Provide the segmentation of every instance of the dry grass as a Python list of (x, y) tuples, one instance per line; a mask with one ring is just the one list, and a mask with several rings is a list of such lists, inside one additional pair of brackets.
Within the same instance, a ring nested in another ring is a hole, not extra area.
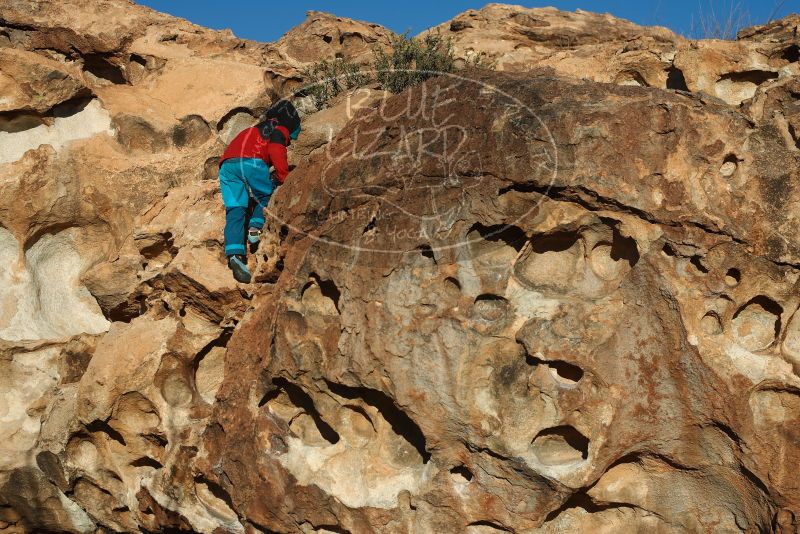
[(734, 40), (741, 29), (758, 24), (770, 22), (780, 13), (787, 0), (775, 0), (771, 14), (766, 21), (754, 21), (750, 12), (742, 2), (737, 0), (698, 0), (698, 16), (693, 15), (690, 28), (690, 37), (700, 39), (713, 39)]

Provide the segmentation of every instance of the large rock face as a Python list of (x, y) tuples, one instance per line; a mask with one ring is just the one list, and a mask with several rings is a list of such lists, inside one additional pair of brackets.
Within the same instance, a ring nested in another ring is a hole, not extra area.
[(469, 10), (450, 21), (427, 31), (452, 39), (457, 57), (462, 60), (480, 58), (500, 70), (528, 70), (532, 65), (551, 68), (558, 74), (601, 82), (703, 92), (736, 106), (753, 97), (760, 86), (780, 76), (798, 76), (796, 33), (798, 15), (764, 26), (742, 31), (739, 41), (689, 41), (664, 28), (653, 27), (645, 28), (615, 17), (578, 11), (574, 13), (560, 11), (553, 8), (523, 8), (499, 4), (491, 4), (480, 10)]
[(607, 16), (495, 5), (461, 15), (441, 27), (465, 60), (482, 52), (498, 71), (463, 70), (389, 97), (373, 86), (340, 96), (329, 108), (305, 117), (303, 138), (290, 149), (297, 168), (272, 201), (266, 238), (251, 259), (257, 282), (247, 287), (234, 283), (221, 255), (223, 215), (215, 170), (221, 149), (275, 98), (302, 84), (302, 69), (315, 60), (343, 57), (365, 64), (373, 46), (386, 46), (389, 33), (379, 26), (315, 13), (276, 43), (258, 44), (195, 26), (122, 0), (83, 2), (14, 1), (5, 4), (0, 29), (0, 295), (0, 532), (139, 532), (798, 532), (800, 528), (800, 360), (798, 201), (800, 173), (800, 64), (797, 16), (742, 32), (738, 41), (688, 41), (662, 28), (645, 28)]

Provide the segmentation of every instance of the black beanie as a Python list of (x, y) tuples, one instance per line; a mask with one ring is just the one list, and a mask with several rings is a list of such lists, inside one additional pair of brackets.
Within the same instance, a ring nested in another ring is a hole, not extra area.
[(300, 125), (300, 117), (294, 105), (289, 100), (280, 100), (270, 107), (266, 114), (266, 119), (276, 119), (279, 125), (284, 126), (290, 133), (297, 129)]

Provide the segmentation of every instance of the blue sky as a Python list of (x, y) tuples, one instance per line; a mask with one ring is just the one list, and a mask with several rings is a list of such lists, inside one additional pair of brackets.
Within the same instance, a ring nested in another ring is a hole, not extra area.
[[(167, 13), (185, 18), (200, 25), (216, 29), (230, 28), (237, 36), (260, 41), (273, 41), (304, 19), (306, 10), (326, 11), (338, 15), (381, 24), (399, 33), (408, 30), (415, 34), (429, 27), (445, 21), (469, 8), (480, 8), (488, 2), (465, 0), (398, 0), (391, 2), (380, 0), (319, 0), (313, 1), (259, 0), (137, 0), (142, 4)], [(679, 33), (692, 37), (692, 20), (696, 29), (701, 16), (708, 17), (712, 11), (727, 16), (732, 7), (739, 13), (744, 13), (753, 24), (763, 23), (777, 10), (777, 18), (800, 10), (800, 0), (563, 0), (554, 0), (541, 2), (521, 0), (508, 2), (529, 7), (553, 6), (565, 10), (581, 9), (612, 14), (645, 25), (664, 25)]]

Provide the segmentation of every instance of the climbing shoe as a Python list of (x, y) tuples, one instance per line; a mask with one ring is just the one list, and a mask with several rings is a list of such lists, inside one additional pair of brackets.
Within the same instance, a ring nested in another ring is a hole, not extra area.
[(250, 228), (248, 231), (248, 241), (251, 245), (255, 245), (259, 243), (261, 238), (262, 230), (255, 228)]
[(250, 283), (251, 279), (251, 274), (247, 266), (246, 260), (245, 256), (239, 255), (231, 255), (228, 260), (228, 265), (231, 270), (236, 281), (243, 283)]

